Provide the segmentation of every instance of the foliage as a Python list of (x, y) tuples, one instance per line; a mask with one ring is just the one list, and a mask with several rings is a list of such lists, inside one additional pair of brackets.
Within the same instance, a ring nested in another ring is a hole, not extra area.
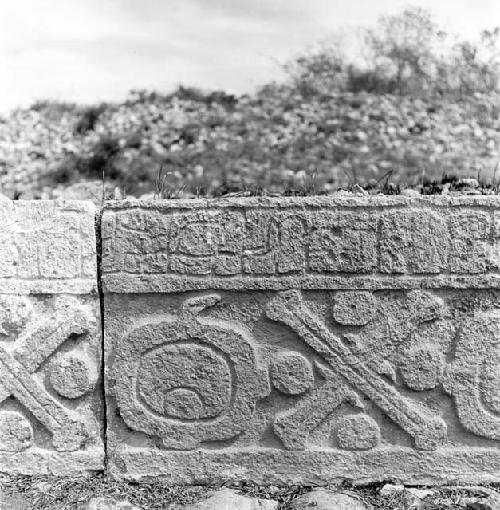
[(83, 134), (94, 129), (98, 120), (100, 116), (106, 109), (106, 104), (102, 104), (93, 106), (86, 107), (81, 114), (80, 118), (77, 122), (75, 126), (75, 133), (79, 134)]
[(107, 184), (118, 187), (122, 194), (139, 196), (147, 194), (169, 197), (196, 195), (219, 195), (232, 192), (305, 194), (329, 192), (339, 188), (358, 184), (378, 189), (392, 185), (415, 185), (431, 180), (439, 180), (445, 174), (463, 177), (500, 178), (500, 173), (494, 170), (500, 158), (500, 94), (477, 94), (472, 96), (431, 98), (367, 93), (348, 93), (314, 94), (306, 98), (292, 85), (270, 84), (252, 96), (241, 96), (234, 101), (210, 101), (201, 96), (187, 99), (163, 95), (106, 108), (99, 117), (93, 130), (79, 133), (73, 128), (80, 120), (79, 112), (65, 114), (62, 120), (56, 122), (42, 113), (23, 110), (15, 112), (0, 127), (0, 183), (4, 192), (10, 196), (51, 198), (74, 183), (105, 179)]
[(55, 182), (65, 184), (77, 181), (83, 178), (92, 179), (100, 178), (109, 174), (111, 178), (115, 179), (120, 177), (120, 170), (113, 167), (113, 160), (120, 150), (119, 142), (114, 136), (105, 136), (99, 139), (87, 156), (75, 154), (70, 156), (53, 171), (52, 176)]
[(304, 95), (338, 92), (365, 92), (408, 95), (459, 94), (488, 93), (498, 91), (500, 86), (500, 28), (483, 30), (475, 42), (445, 32), (435, 21), (429, 11), (418, 7), (408, 7), (399, 14), (391, 16), (382, 16), (375, 27), (367, 29), (359, 29), (355, 52), (357, 57), (353, 62), (353, 57), (343, 49), (344, 41), (337, 36), (324, 43), (317, 49), (299, 56), (284, 67), (298, 90)]
[(221, 91), (208, 91), (182, 86), (170, 94), (136, 89), (124, 103), (84, 107), (42, 100), (27, 110), (16, 110), (0, 122), (0, 191), (11, 197), (48, 198), (63, 196), (73, 184), (91, 183), (104, 178), (107, 185), (117, 187), (122, 195), (172, 197), (237, 193), (260, 193), (300, 194), (323, 193), (359, 184), (370, 189), (394, 192), (407, 185), (441, 182), (444, 191), (456, 189), (442, 176), (479, 177), (497, 183), (500, 154), (500, 59), (499, 48), (500, 28), (483, 32), (477, 41), (467, 41), (444, 34), (426, 11), (410, 7), (397, 16), (381, 18), (376, 28), (356, 32), (359, 49), (355, 58), (349, 55), (340, 36), (299, 57), (285, 66), (290, 78), (283, 84), (269, 83), (253, 94), (237, 96)]
[(469, 95), (476, 92), (486, 93), (499, 90), (500, 84), (500, 26), (494, 29), (482, 31), (478, 42), (464, 41), (459, 41), (453, 46), (450, 64), (445, 68), (447, 73), (446, 80), (449, 89), (456, 90), (462, 95)]
[(405, 9), (400, 15), (380, 17), (377, 28), (367, 31), (368, 45), (371, 49), (373, 54), (375, 71), (383, 76), (393, 80), (396, 92), (400, 94), (410, 94), (429, 91), (433, 86), (436, 68), (439, 64), (439, 57), (435, 52), (445, 35), (433, 20), (431, 14), (422, 8), (415, 7)]

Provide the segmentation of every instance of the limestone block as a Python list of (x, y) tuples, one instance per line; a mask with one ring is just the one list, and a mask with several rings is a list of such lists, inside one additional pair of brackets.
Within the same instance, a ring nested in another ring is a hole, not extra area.
[(364, 503), (354, 496), (319, 488), (321, 489), (313, 489), (311, 492), (300, 495), (291, 502), (291, 510), (307, 510), (311, 509), (318, 510), (368, 510), (368, 507)]
[(18, 474), (74, 474), (103, 468), (103, 411), (101, 373), (101, 351), (95, 232), (95, 212), (93, 206), (84, 202), (20, 202), (0, 202), (0, 471)]
[[(105, 322), (105, 358), (109, 467), (112, 476), (134, 479), (161, 475), (171, 483), (209, 483), (223, 479), (248, 480), (263, 483), (330, 483), (347, 479), (362, 482), (396, 479), (411, 484), (495, 481), (500, 474), (500, 290), (498, 286), (496, 216), (500, 200), (486, 197), (450, 198), (381, 197), (209, 200), (110, 203), (102, 219)], [(85, 384), (78, 381), (68, 391)]]

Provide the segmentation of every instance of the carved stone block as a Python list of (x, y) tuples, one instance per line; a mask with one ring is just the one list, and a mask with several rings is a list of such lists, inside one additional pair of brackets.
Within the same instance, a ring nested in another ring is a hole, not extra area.
[(95, 234), (95, 212), (92, 204), (81, 202), (0, 202), (0, 471), (9, 473), (66, 475), (102, 469), (104, 464), (102, 383), (101, 378), (101, 351)]
[(125, 478), (164, 476), (171, 483), (204, 483), (228, 478), (281, 483), (324, 483), (348, 479), (363, 482), (391, 479), (417, 484), (492, 481), (500, 475), (500, 294), (498, 286), (497, 200), (473, 196), (465, 199), (363, 198), (248, 199), (215, 201), (123, 202), (109, 205), (103, 216), (103, 282), (105, 294), (105, 344), (109, 469), (114, 476)]

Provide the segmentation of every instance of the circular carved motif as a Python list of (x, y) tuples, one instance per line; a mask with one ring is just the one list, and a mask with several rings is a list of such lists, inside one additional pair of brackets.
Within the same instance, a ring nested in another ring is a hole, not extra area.
[(28, 448), (33, 443), (33, 429), (31, 424), (25, 416), (16, 411), (2, 411), (0, 414), (0, 450), (19, 452)]
[(89, 391), (94, 387), (97, 376), (97, 371), (94, 365), (80, 356), (70, 354), (60, 355), (51, 365), (49, 376), (50, 383), (54, 390), (60, 395), (66, 398), (71, 399), (79, 398)]
[(166, 448), (189, 449), (204, 441), (226, 440), (235, 437), (250, 425), (256, 401), (269, 392), (267, 376), (257, 366), (251, 339), (247, 333), (229, 323), (199, 318), (193, 314), (179, 316), (178, 320), (144, 325), (133, 330), (121, 340), (113, 368), (114, 390), (120, 414), (130, 428), (155, 436), (161, 437)]
[(183, 342), (158, 347), (144, 356), (140, 362), (138, 373), (138, 385), (139, 393), (148, 407), (161, 416), (190, 420), (209, 418), (214, 418), (223, 412), (230, 403), (232, 384), (230, 367), (222, 352), (215, 349), (209, 345), (202, 345), (191, 342)]
[(353, 450), (366, 450), (377, 446), (380, 441), (380, 431), (376, 422), (369, 416), (365, 414), (346, 415), (339, 421), (336, 432), (338, 443), (341, 448)]
[(302, 355), (298, 353), (282, 353), (274, 361), (271, 368), (271, 379), (273, 384), (280, 392), (291, 395), (299, 395), (304, 393), (310, 389), (314, 384), (314, 376), (310, 362)]

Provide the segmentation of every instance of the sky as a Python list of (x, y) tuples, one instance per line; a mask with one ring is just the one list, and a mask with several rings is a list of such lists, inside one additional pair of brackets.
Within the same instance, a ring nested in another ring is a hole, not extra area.
[[(0, 111), (4, 112), (19, 106), (27, 106), (40, 98), (85, 103), (122, 100), (130, 89), (154, 89), (166, 92), (182, 83), (207, 89), (221, 88), (236, 93), (250, 92), (262, 83), (282, 77), (281, 64), (339, 29), (350, 30), (354, 27), (373, 25), (381, 14), (395, 14), (409, 4), (404, 0), (0, 0)], [(500, 0), (410, 0), (411, 5), (427, 7), (445, 28), (472, 37), (481, 29), (500, 25)]]

